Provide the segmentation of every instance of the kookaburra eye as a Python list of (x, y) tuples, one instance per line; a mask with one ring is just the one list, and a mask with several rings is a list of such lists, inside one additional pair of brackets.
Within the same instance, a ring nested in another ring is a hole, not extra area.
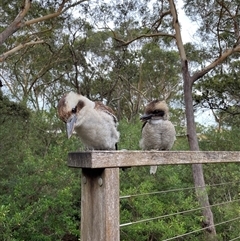
[(76, 108), (72, 108), (72, 113), (76, 113), (77, 108), (75, 107)]
[(159, 116), (163, 116), (165, 114), (163, 110), (155, 110), (154, 109), (153, 114)]

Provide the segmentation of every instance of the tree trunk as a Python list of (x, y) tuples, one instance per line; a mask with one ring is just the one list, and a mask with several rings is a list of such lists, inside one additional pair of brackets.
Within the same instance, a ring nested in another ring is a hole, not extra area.
[[(205, 240), (216, 240), (216, 232), (214, 224), (213, 214), (210, 207), (207, 191), (205, 185), (205, 183), (202, 164), (192, 164), (192, 170), (197, 199), (199, 203), (202, 208), (202, 213), (204, 218), (202, 222), (202, 227), (207, 227), (206, 231), (207, 239)], [(192, 81), (189, 74), (187, 60), (182, 61), (182, 68), (184, 83), (184, 100), (186, 109), (185, 110), (187, 122), (187, 133), (189, 145), (191, 151), (199, 151), (199, 147), (197, 137), (196, 129), (195, 125), (194, 116), (192, 93)]]
[[(181, 61), (181, 65), (184, 84), (184, 95), (185, 109), (187, 124), (187, 133), (189, 145), (191, 151), (199, 151), (199, 147), (198, 143), (195, 123), (194, 116), (193, 104), (192, 93), (192, 88), (194, 80), (190, 75), (188, 67), (188, 63), (184, 47), (181, 36), (180, 26), (179, 24), (178, 17), (174, 0), (169, 0), (170, 9), (173, 19), (173, 27), (175, 30), (175, 34), (176, 42), (178, 49)], [(203, 219), (202, 226), (207, 227), (206, 232), (206, 240), (216, 240), (216, 232), (212, 213), (209, 202), (208, 195), (206, 190), (204, 177), (202, 164), (193, 164), (192, 167), (193, 176), (196, 194), (199, 204), (202, 208)]]

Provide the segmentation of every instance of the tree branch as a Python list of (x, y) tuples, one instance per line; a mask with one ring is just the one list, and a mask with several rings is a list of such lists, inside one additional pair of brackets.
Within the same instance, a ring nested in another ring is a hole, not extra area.
[(44, 41), (42, 40), (36, 40), (38, 41), (33, 41), (22, 44), (20, 44), (12, 49), (8, 51), (1, 55), (0, 56), (0, 62), (3, 62), (7, 57), (23, 48), (27, 46), (38, 44), (44, 43)]
[(64, 5), (68, 2), (70, 1), (68, 0), (63, 0), (56, 12), (50, 14), (37, 18), (30, 20), (25, 22), (23, 26), (28, 26), (33, 24), (36, 23), (44, 21), (57, 17), (61, 14), (65, 12), (69, 9), (83, 2), (87, 1), (89, 0), (82, 0), (75, 2), (77, 3), (72, 4), (65, 8), (64, 9)]
[[(152, 25), (152, 29), (153, 27), (156, 31), (158, 29), (161, 24), (164, 17), (168, 15), (171, 15), (171, 11), (165, 11), (167, 12), (163, 12), (160, 17), (160, 18), (155, 21)], [(157, 24), (157, 25), (155, 28), (154, 26)]]
[(14, 20), (0, 35), (0, 45), (1, 45), (5, 42), (7, 38), (13, 34), (15, 32), (21, 28), (23, 23), (22, 22), (23, 19), (26, 15), (30, 8), (31, 4), (31, 0), (25, 0), (25, 2), (24, 6), (20, 12)]
[(0, 35), (0, 45), (1, 45), (5, 42), (8, 37), (21, 28), (25, 27), (26, 26), (32, 25), (32, 24), (44, 21), (57, 17), (61, 14), (65, 12), (69, 9), (75, 6), (89, 0), (81, 0), (64, 8), (65, 4), (70, 1), (68, 0), (63, 0), (56, 12), (37, 18), (24, 22), (23, 20), (26, 15), (28, 12), (31, 6), (31, 0), (25, 0), (25, 3), (23, 8), (16, 18), (15, 19)]
[(233, 48), (226, 49), (219, 58), (215, 59), (212, 63), (207, 66), (200, 71), (196, 72), (191, 78), (193, 83), (194, 82), (196, 81), (205, 75), (207, 73), (218, 65), (222, 63), (224, 61), (232, 54), (238, 52), (240, 52), (240, 45), (237, 46)]
[(179, 51), (180, 57), (183, 62), (187, 61), (186, 55), (182, 39), (181, 34), (181, 30), (179, 22), (176, 8), (175, 4), (173, 0), (169, 0), (170, 8), (171, 13), (173, 18), (173, 27), (175, 31), (175, 33), (176, 43)]
[(119, 47), (127, 46), (128, 45), (137, 40), (144, 38), (150, 38), (162, 36), (162, 37), (164, 36), (168, 37), (175, 38), (175, 35), (170, 34), (161, 32), (157, 33), (147, 34), (144, 34), (140, 35), (135, 38), (132, 39), (128, 41), (125, 41), (121, 39), (117, 38), (115, 34), (114, 35), (113, 39), (114, 39), (119, 43)]

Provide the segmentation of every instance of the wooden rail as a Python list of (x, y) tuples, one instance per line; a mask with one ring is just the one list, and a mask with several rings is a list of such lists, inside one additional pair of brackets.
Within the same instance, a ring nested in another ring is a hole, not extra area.
[(106, 151), (94, 151), (90, 152), (72, 152), (68, 154), (68, 167), (82, 168), (81, 191), (81, 241), (120, 241), (119, 220), (119, 167), (143, 166), (158, 165), (183, 164), (193, 164), (216, 163), (240, 162), (240, 152), (218, 151), (198, 151), (196, 152), (188, 151)]

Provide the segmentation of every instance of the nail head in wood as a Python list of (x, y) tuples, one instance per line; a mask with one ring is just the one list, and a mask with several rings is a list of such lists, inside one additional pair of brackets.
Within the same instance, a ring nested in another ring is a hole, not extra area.
[(98, 180), (99, 187), (100, 186), (104, 185), (103, 184), (103, 179), (100, 177)]

